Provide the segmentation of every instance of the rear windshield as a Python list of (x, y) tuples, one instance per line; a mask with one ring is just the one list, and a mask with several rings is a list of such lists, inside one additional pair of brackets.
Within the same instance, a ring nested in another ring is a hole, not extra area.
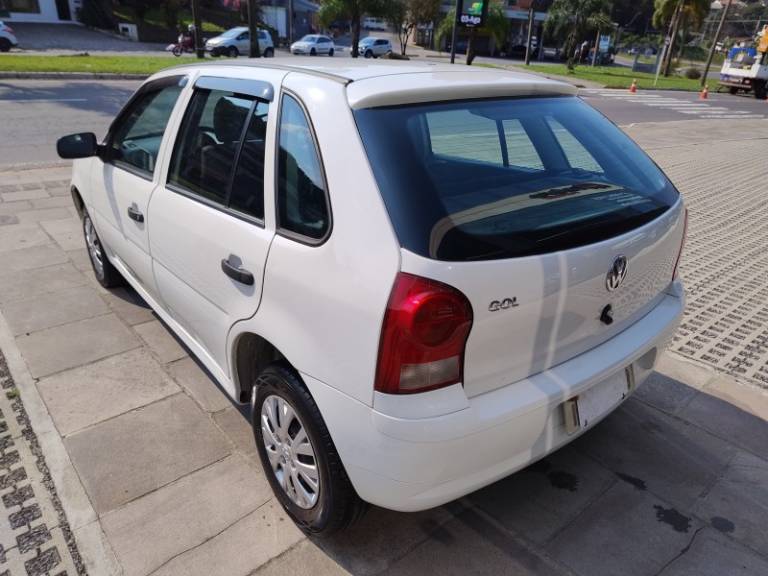
[(612, 123), (576, 97), (479, 100), (356, 110), (355, 118), (375, 176), (402, 247), (432, 259), (458, 261), (508, 258), (563, 250), (607, 239), (631, 230), (659, 216), (674, 204), (679, 194), (652, 161)]

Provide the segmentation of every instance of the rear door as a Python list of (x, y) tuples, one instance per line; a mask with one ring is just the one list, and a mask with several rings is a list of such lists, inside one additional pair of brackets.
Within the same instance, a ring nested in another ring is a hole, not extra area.
[(229, 328), (239, 320), (251, 317), (259, 307), (265, 263), (274, 232), (274, 219), (270, 209), (273, 204), (275, 107), (272, 102), (274, 91), (279, 88), (284, 72), (260, 70), (260, 80), (204, 77), (198, 78), (177, 134), (164, 185), (153, 197), (150, 207), (150, 235), (155, 276), (163, 299), (170, 313), (211, 356), (222, 369), (228, 373), (225, 345)]

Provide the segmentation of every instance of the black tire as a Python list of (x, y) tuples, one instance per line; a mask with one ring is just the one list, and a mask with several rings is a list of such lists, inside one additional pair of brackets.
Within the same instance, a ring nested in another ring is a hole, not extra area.
[(183, 52), (183, 48), (179, 45), (175, 45), (172, 50), (172, 54), (176, 57), (180, 57)]
[(364, 58), (369, 59), (373, 57), (373, 52), (370, 50), (366, 50), (364, 54)]
[(334, 50), (332, 47), (329, 51), (328, 55), (329, 57), (333, 57), (334, 55)]
[(11, 41), (6, 38), (0, 38), (0, 52), (9, 52), (12, 47)]
[[(265, 473), (273, 491), (287, 513), (306, 534), (323, 537), (329, 536), (350, 525), (362, 516), (367, 506), (358, 496), (351, 484), (318, 408), (309, 392), (296, 372), (285, 363), (278, 362), (264, 369), (255, 383), (251, 405), (251, 418), (258, 453)], [(320, 481), (316, 504), (310, 508), (302, 508), (293, 501), (281, 486), (270, 461), (263, 438), (261, 413), (265, 400), (276, 395), (286, 401), (297, 415), (304, 427), (315, 455), (315, 463)]]
[(310, 50), (310, 56), (316, 56), (317, 54), (315, 47)]
[(767, 93), (766, 83), (756, 83), (754, 86), (754, 94), (756, 99), (761, 100), (765, 100)]
[(226, 53), (228, 57), (235, 58), (239, 56), (239, 52), (236, 46), (230, 46), (226, 51)]
[[(112, 265), (107, 256), (100, 239), (94, 227), (87, 211), (83, 209), (82, 221), (84, 237), (86, 243), (86, 247), (95, 277), (100, 284), (105, 288), (111, 288), (121, 286), (125, 284), (125, 280), (117, 269)], [(100, 255), (100, 261), (94, 252), (91, 243), (95, 240)], [(89, 225), (91, 230), (92, 238), (89, 240)]]
[(731, 95), (735, 95), (738, 93), (739, 89), (736, 87), (732, 87), (734, 86), (730, 87), (729, 88), (729, 92)]
[(266, 48), (264, 52), (264, 57), (266, 58), (270, 58), (274, 57), (274, 49), (272, 48)]

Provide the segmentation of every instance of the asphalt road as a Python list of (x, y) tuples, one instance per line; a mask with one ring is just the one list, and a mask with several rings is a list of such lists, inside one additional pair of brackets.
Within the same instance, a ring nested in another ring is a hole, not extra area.
[[(140, 83), (135, 81), (0, 80), (0, 162), (0, 166), (58, 161), (54, 144), (59, 136), (75, 132), (90, 131), (100, 136), (104, 135), (112, 119)], [(711, 93), (707, 101), (700, 101), (698, 94), (672, 91), (641, 91), (634, 95), (625, 90), (586, 90), (581, 90), (581, 96), (615, 122), (623, 126), (640, 123), (698, 119), (761, 119), (768, 116), (768, 101), (758, 101), (751, 97)]]

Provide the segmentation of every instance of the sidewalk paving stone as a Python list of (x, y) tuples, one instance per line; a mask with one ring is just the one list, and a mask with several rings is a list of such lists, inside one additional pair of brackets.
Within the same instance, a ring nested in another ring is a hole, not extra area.
[(646, 491), (639, 490), (627, 483), (621, 482), (612, 487), (549, 544), (545, 549), (555, 558), (581, 574), (588, 576), (654, 576), (689, 544), (696, 531), (702, 524)]
[(193, 357), (186, 357), (168, 364), (168, 369), (173, 377), (201, 406), (206, 412), (217, 412), (232, 407), (232, 402), (229, 398), (214, 382)]
[(73, 250), (84, 247), (85, 244), (83, 236), (82, 227), (80, 221), (70, 212), (69, 217), (57, 220), (53, 220), (41, 221), (40, 224), (43, 228), (63, 250)]
[[(122, 287), (109, 290), (103, 297), (110, 307), (119, 318), (128, 325), (131, 326), (148, 322), (155, 318), (154, 312), (132, 288), (128, 287)], [(87, 265), (90, 270), (90, 261), (88, 261)]]
[(26, 224), (0, 227), (0, 253), (15, 250), (48, 244), (51, 244), (51, 239), (40, 227), (35, 224)]
[(4, 202), (12, 202), (16, 201), (37, 199), (50, 197), (49, 196), (48, 192), (42, 189), (32, 189), (28, 190), (24, 190), (12, 192), (6, 192), (0, 193), (0, 198)]
[(604, 466), (620, 475), (628, 484), (664, 497), (669, 502), (682, 509), (689, 509), (703, 491), (711, 487), (723, 472), (735, 454), (737, 450), (723, 440), (700, 429), (664, 416), (651, 407), (631, 398), (597, 427), (574, 442), (574, 447), (598, 461)]
[(32, 376), (38, 378), (85, 364), (138, 347), (140, 343), (130, 330), (124, 326), (113, 313), (79, 321), (21, 336), (17, 339), (17, 343), (22, 352)]
[(207, 416), (185, 394), (178, 394), (136, 410), (128, 412), (67, 437), (64, 442), (98, 514), (107, 512), (225, 457), (230, 453), (229, 445)]
[(762, 558), (738, 543), (710, 528), (706, 528), (697, 534), (690, 548), (673, 561), (658, 576), (765, 576), (768, 572), (768, 560)]
[(340, 566), (330, 558), (309, 539), (305, 539), (287, 551), (262, 566), (254, 572), (252, 576), (351, 576), (351, 573)]
[(89, 280), (68, 262), (63, 264), (58, 264), (48, 267), (30, 269), (13, 273), (0, 272), (0, 305), (13, 301), (34, 298), (51, 293), (55, 293), (72, 288), (86, 285)]
[(63, 252), (57, 245), (50, 244), (28, 248), (24, 248), (5, 252), (0, 252), (0, 276), (16, 273), (21, 271), (67, 263), (68, 259), (67, 253)]
[[(223, 410), (213, 414), (213, 419), (222, 431), (233, 444), (236, 450), (258, 461), (253, 429), (250, 422), (250, 416), (245, 416), (239, 407), (231, 406)], [(246, 414), (249, 414), (249, 410), (245, 410)]]
[(42, 379), (38, 383), (38, 388), (61, 435), (66, 437), (82, 429), (177, 393), (181, 390), (165, 373), (145, 349), (136, 349)]
[[(72, 218), (69, 210), (70, 206), (69, 205), (65, 207), (59, 207), (36, 209), (25, 211), (21, 211), (15, 214), (20, 224), (29, 223)], [(45, 200), (53, 200), (50, 198), (45, 198)]]
[(164, 364), (179, 360), (187, 356), (187, 352), (177, 340), (175, 336), (158, 320), (151, 321), (133, 326), (133, 328), (138, 334), (149, 348), (160, 360)]
[(28, 299), (12, 301), (2, 306), (3, 313), (14, 334), (18, 335), (25, 334), (52, 327), (109, 313), (109, 308), (96, 291), (87, 286), (79, 286)]
[[(236, 523), (270, 500), (273, 495), (266, 479), (241, 457), (234, 455), (195, 472), (103, 516), (103, 526), (125, 571), (125, 576), (145, 576), (173, 558), (204, 543)], [(219, 569), (211, 573), (226, 574)], [(252, 534), (254, 539), (260, 535)]]

